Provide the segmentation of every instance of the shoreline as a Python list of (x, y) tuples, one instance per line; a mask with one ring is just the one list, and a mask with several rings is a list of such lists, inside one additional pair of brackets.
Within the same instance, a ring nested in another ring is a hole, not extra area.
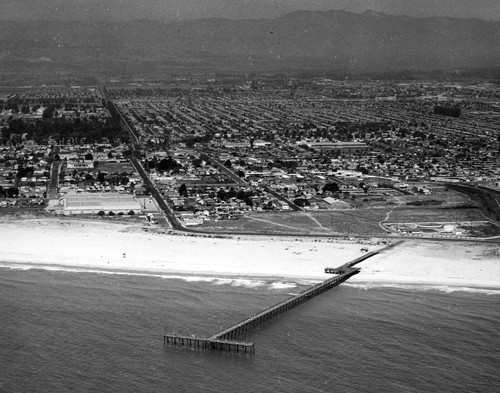
[[(165, 279), (177, 279), (189, 282), (209, 282), (221, 280), (235, 280), (257, 282), (280, 282), (284, 284), (313, 285), (324, 281), (321, 279), (312, 277), (282, 276), (258, 274), (242, 275), (231, 273), (218, 273), (197, 271), (193, 272), (186, 271), (144, 270), (117, 268), (108, 268), (104, 266), (96, 266), (45, 264), (33, 262), (13, 262), (0, 260), (0, 269), (19, 270), (35, 270), (56, 271), (74, 273), (102, 274), (132, 276), (140, 276)], [(500, 291), (500, 283), (488, 285), (483, 282), (443, 281), (432, 281), (393, 279), (378, 278), (374, 280), (362, 276), (363, 268), (360, 274), (350, 278), (344, 283), (356, 287), (360, 287), (366, 289), (383, 287), (394, 288), (407, 287), (416, 288), (420, 287), (431, 288), (439, 288), (444, 287), (458, 290), (462, 289), (495, 290)], [(328, 275), (326, 279), (333, 276)]]
[[(99, 273), (194, 277), (263, 280), (272, 280), (315, 283), (333, 276), (324, 272), (324, 267), (337, 267), (362, 255), (361, 248), (367, 247), (371, 252), (385, 247), (372, 241), (332, 241), (307, 238), (297, 239), (266, 237), (245, 237), (179, 236), (142, 231), (140, 224), (120, 223), (73, 219), (65, 220), (49, 217), (31, 217), (13, 220), (0, 220), (0, 237), (2, 244), (0, 251), (0, 267), (76, 271), (80, 270)], [(362, 271), (349, 279), (347, 283), (370, 286), (393, 285), (408, 285), (469, 287), (491, 289), (500, 288), (500, 244), (490, 244), (459, 242), (449, 243), (406, 240), (356, 265)]]
[[(244, 276), (227, 273), (217, 274), (200, 272), (166, 271), (150, 271), (115, 269), (108, 269), (104, 267), (91, 267), (49, 264), (19, 263), (0, 261), (0, 269), (27, 271), (32, 270), (39, 270), (72, 273), (98, 274), (132, 276), (168, 280), (180, 280), (190, 283), (212, 283), (216, 285), (226, 284), (230, 286), (255, 288), (267, 285), (276, 289), (283, 289), (287, 288), (291, 290), (299, 286), (310, 286), (322, 282), (322, 280), (313, 278), (301, 278), (297, 277), (256, 275)], [(443, 292), (470, 292), (500, 295), (500, 284), (487, 285), (483, 283), (445, 282), (430, 282), (391, 280), (368, 280), (361, 278), (355, 281), (351, 276), (343, 285), (366, 290), (382, 288), (425, 291), (432, 290)]]

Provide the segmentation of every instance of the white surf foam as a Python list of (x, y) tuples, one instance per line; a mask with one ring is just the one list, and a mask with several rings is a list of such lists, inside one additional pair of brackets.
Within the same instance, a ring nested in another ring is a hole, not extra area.
[(223, 285), (227, 285), (235, 287), (256, 288), (266, 286), (271, 289), (280, 289), (295, 288), (298, 284), (287, 282), (283, 282), (279, 281), (270, 283), (260, 279), (243, 278), (223, 277), (200, 276), (196, 275), (163, 274), (143, 272), (115, 271), (111, 270), (104, 270), (88, 268), (81, 268), (60, 266), (42, 265), (15, 264), (1, 263), (0, 268), (4, 268), (16, 270), (35, 270), (58, 271), (76, 273), (86, 273), (131, 276), (148, 277), (166, 279), (181, 280), (192, 283), (210, 283), (218, 286)]
[(270, 288), (273, 289), (287, 289), (296, 288), (298, 284), (289, 282), (282, 282), (278, 281), (270, 284)]

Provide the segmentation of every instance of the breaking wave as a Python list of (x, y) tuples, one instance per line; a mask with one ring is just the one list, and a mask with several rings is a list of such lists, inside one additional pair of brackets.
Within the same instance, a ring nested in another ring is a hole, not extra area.
[(208, 283), (219, 286), (223, 285), (227, 285), (235, 287), (254, 288), (264, 287), (275, 290), (288, 289), (297, 287), (297, 283), (270, 280), (268, 281), (260, 279), (225, 277), (197, 276), (174, 274), (165, 274), (146, 272), (141, 272), (119, 271), (99, 269), (44, 265), (17, 264), (0, 263), (0, 268), (5, 268), (15, 270), (24, 270), (22, 271), (34, 270), (57, 271), (75, 273), (84, 273), (101, 274), (144, 277), (179, 280), (195, 283)]
[(282, 282), (279, 281), (271, 283), (270, 287), (273, 289), (287, 289), (296, 288), (297, 286), (297, 284), (289, 282)]

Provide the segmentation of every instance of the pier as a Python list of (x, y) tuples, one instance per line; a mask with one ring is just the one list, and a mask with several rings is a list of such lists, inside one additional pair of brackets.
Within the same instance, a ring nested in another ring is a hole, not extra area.
[(249, 354), (254, 354), (254, 343), (250, 343), (237, 341), (220, 340), (212, 338), (198, 338), (190, 336), (186, 336), (171, 334), (173, 335), (164, 335), (164, 345), (170, 344), (176, 346), (182, 346), (194, 349), (209, 350), (218, 350)]
[(187, 347), (195, 349), (208, 350), (218, 350), (251, 354), (255, 352), (255, 344), (241, 341), (233, 341), (236, 337), (249, 330), (257, 327), (267, 321), (337, 286), (354, 275), (359, 273), (361, 269), (353, 266), (379, 253), (379, 251), (371, 251), (337, 268), (325, 268), (325, 273), (335, 274), (335, 276), (311, 287), (303, 291), (298, 294), (270, 307), (259, 313), (251, 316), (227, 328), (222, 330), (207, 338), (202, 338), (172, 334), (168, 335), (164, 335), (164, 345), (170, 345)]
[(328, 268), (330, 267), (325, 268), (325, 273), (334, 274), (342, 274), (347, 271), (355, 265), (379, 253), (381, 251), (371, 251), (339, 267), (335, 268)]

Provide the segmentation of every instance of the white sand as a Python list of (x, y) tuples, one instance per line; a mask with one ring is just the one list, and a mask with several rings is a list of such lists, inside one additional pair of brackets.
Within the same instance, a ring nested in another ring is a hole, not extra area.
[(350, 282), (411, 284), (440, 285), (468, 287), (500, 288), (500, 244), (465, 242), (450, 242), (418, 241), (414, 240), (404, 242), (392, 249), (375, 256), (357, 266), (361, 268), (361, 273), (351, 278)]
[(0, 236), (1, 242), (0, 261), (33, 264), (46, 264), (79, 267), (116, 269), (170, 273), (225, 275), (288, 277), (322, 280), (331, 276), (324, 273), (324, 268), (328, 266), (338, 266), (361, 255), (361, 244), (342, 244), (322, 242), (267, 239), (247, 240), (170, 235), (143, 232), (139, 225), (112, 224), (107, 222), (76, 220), (41, 219), (22, 220), (15, 223), (5, 222), (0, 225)]
[[(74, 220), (51, 218), (40, 218), (17, 220), (3, 218), (0, 224), (0, 259), (4, 266), (13, 263), (28, 265), (54, 265), (72, 267), (165, 273), (194, 274), (218, 276), (271, 277), (310, 280), (322, 280), (332, 276), (324, 273), (324, 267), (335, 267), (362, 255), (361, 248), (365, 245), (349, 243), (343, 244), (303, 239), (299, 241), (274, 238), (240, 239), (228, 239), (157, 234), (142, 231), (139, 225), (116, 224), (103, 221)], [(358, 264), (362, 269), (361, 273), (351, 278), (349, 282), (378, 283), (420, 283), (425, 284), (491, 287), (500, 288), (500, 245), (472, 244), (460, 243), (407, 242)], [(371, 251), (381, 246), (368, 245)]]

